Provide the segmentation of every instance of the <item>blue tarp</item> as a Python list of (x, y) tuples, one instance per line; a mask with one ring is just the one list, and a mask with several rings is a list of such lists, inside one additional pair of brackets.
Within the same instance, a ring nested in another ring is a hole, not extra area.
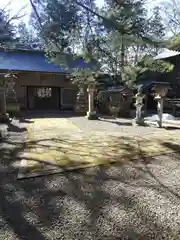
[[(52, 72), (57, 73), (66, 72), (66, 70), (54, 64), (48, 62), (43, 52), (35, 51), (0, 51), (0, 70), (8, 70), (23, 71), (44, 72)], [(75, 60), (72, 60), (70, 65), (74, 67), (72, 68), (91, 68), (90, 64), (86, 63), (83, 59), (79, 59)]]

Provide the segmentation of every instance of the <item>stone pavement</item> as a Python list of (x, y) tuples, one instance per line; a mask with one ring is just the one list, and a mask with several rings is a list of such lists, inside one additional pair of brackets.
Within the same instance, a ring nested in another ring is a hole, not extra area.
[(169, 147), (172, 142), (178, 146), (179, 142), (178, 131), (169, 131), (162, 129), (143, 127), (135, 127), (131, 126), (131, 121), (122, 119), (111, 120), (89, 121), (83, 117), (73, 117), (69, 118), (42, 118), (32, 119), (33, 123), (29, 124), (27, 140), (24, 145), (21, 151), (20, 150), (17, 157), (20, 164), (18, 178), (32, 177), (60, 172), (68, 170), (90, 167), (103, 164), (107, 164), (132, 160), (137, 160), (143, 157), (146, 158), (149, 156), (160, 155), (164, 153), (170, 152), (174, 150)]

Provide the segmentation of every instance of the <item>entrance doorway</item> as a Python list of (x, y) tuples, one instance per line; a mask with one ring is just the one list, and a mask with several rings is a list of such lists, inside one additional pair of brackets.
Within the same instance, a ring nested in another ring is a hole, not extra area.
[(57, 87), (51, 87), (47, 86), (45, 87), (28, 87), (27, 90), (28, 109), (45, 110), (55, 110), (60, 109), (60, 104), (61, 106), (60, 99), (60, 89)]

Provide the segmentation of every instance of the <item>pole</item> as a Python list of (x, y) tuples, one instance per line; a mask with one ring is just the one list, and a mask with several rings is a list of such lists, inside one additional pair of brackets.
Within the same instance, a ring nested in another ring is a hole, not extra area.
[(162, 128), (163, 116), (163, 98), (159, 96), (157, 99), (158, 101), (157, 107), (158, 113), (158, 119), (159, 117), (158, 122), (159, 128)]

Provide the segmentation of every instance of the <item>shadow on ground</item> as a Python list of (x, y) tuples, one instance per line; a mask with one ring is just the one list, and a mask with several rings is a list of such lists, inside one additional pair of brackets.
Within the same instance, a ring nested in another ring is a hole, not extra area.
[[(141, 150), (137, 161), (130, 161), (122, 162), (118, 154), (115, 158), (119, 161), (115, 165), (103, 166), (82, 170), (62, 173), (62, 174), (20, 181), (16, 180), (17, 170), (14, 166), (14, 162), (18, 159), (18, 154), (24, 150), (27, 145), (21, 135), (16, 137), (4, 140), (0, 147), (0, 235), (1, 239), (31, 239), (35, 240), (56, 239), (65, 239), (69, 240), (74, 239), (103, 239), (163, 239), (179, 239), (179, 226), (176, 222), (175, 214), (172, 212), (172, 220), (160, 221), (160, 217), (168, 217), (163, 215), (165, 211), (172, 211), (170, 206), (166, 203), (169, 202), (173, 205), (175, 213), (179, 210), (180, 199), (179, 192), (180, 186), (176, 189), (174, 183), (167, 185), (164, 179), (167, 179), (166, 171), (163, 176), (154, 170), (157, 165), (160, 169), (159, 157), (146, 157)], [(172, 166), (177, 168), (176, 163), (180, 160), (179, 151), (180, 147), (170, 142), (161, 142), (164, 146), (176, 153), (176, 159)], [(133, 156), (138, 150), (126, 145), (128, 152)], [(165, 203), (161, 206), (159, 202), (162, 198)], [(119, 143), (114, 139), (116, 147), (119, 148)], [(162, 162), (168, 159), (164, 156)], [(168, 166), (167, 171), (169, 173), (170, 166)], [(31, 142), (28, 144), (38, 144)], [(162, 168), (166, 168), (163, 164)]]
[(115, 163), (125, 163), (128, 161), (138, 161), (143, 159), (142, 156), (144, 156), (144, 162), (147, 163), (149, 156), (157, 156), (170, 151), (168, 147), (162, 145), (160, 139), (153, 138), (151, 139), (146, 139), (139, 137), (128, 137), (104, 136), (99, 137), (97, 134), (89, 135), (80, 135), (79, 139), (74, 138), (74, 136), (68, 135), (64, 136), (61, 134), (55, 138), (54, 137), (45, 139), (41, 137), (47, 135), (46, 131), (40, 134), (39, 140), (37, 132), (36, 140), (29, 140), (24, 143), (22, 151), (19, 152), (19, 156), (17, 156), (17, 161), (26, 160), (23, 166), (20, 166), (21, 177), (31, 177), (37, 175), (45, 175), (51, 173), (55, 168), (60, 171), (88, 167), (99, 165)]
[(170, 142), (164, 141), (166, 142), (164, 142), (161, 144), (167, 148), (171, 149), (175, 154), (179, 156), (180, 154), (180, 145), (176, 143)]
[(30, 123), (34, 123), (36, 121), (33, 121), (33, 120), (21, 117), (22, 118), (19, 118), (20, 123), (25, 123), (29, 124)]
[(107, 122), (119, 125), (120, 126), (132, 126), (132, 123), (128, 122), (124, 122), (114, 121), (107, 119), (109, 120), (101, 118), (100, 121)]
[(10, 122), (10, 123), (7, 124), (7, 131), (11, 132), (15, 132), (20, 133), (27, 131), (27, 128), (25, 127), (20, 127)]
[(31, 121), (31, 119), (35, 119), (37, 118), (39, 119), (44, 118), (48, 118), (46, 119), (51, 118), (49, 119), (54, 118), (68, 118), (84, 116), (84, 114), (78, 113), (80, 114), (76, 113), (75, 113), (72, 111), (63, 112), (57, 111), (48, 111), (48, 112), (45, 110), (41, 110), (43, 111), (37, 110), (39, 111), (30, 111), (22, 112), (21, 115), (20, 119), (21, 119), (23, 123), (23, 118), (26, 121)]

